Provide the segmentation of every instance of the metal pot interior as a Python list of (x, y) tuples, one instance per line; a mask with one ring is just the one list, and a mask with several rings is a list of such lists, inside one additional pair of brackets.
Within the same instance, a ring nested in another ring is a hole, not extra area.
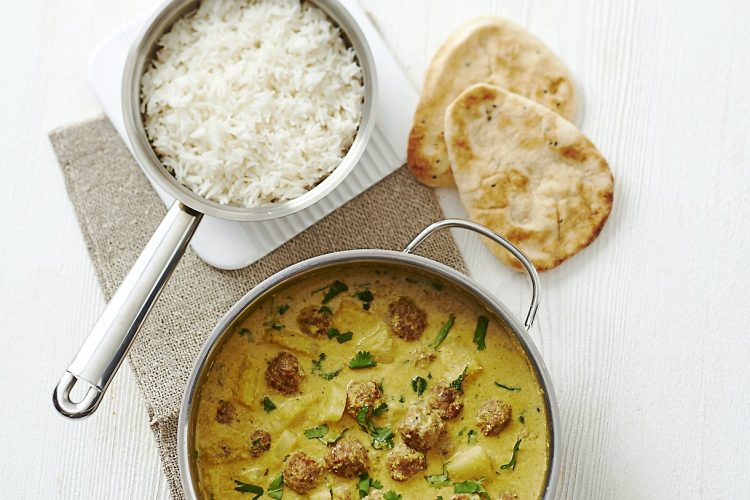
[(423, 276), (429, 279), (438, 279), (474, 300), (492, 314), (503, 321), (524, 351), (543, 391), (549, 432), (549, 453), (543, 498), (553, 498), (559, 472), (559, 411), (550, 378), (539, 353), (518, 319), (501, 303), (485, 289), (455, 270), (437, 262), (415, 255), (383, 250), (352, 250), (325, 255), (304, 261), (280, 272), (258, 285), (233, 306), (217, 325), (209, 337), (194, 366), (188, 381), (181, 408), (178, 431), (178, 453), (182, 484), (188, 498), (197, 498), (198, 480), (194, 457), (194, 434), (200, 390), (216, 357), (229, 337), (253, 310), (255, 305), (263, 302), (266, 297), (282, 292), (285, 288), (306, 278), (352, 266), (372, 266), (381, 269), (388, 268)]

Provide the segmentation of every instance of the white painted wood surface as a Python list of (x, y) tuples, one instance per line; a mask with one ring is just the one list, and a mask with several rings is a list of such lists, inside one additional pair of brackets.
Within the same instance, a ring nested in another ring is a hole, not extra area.
[[(609, 159), (616, 178), (615, 209), (601, 237), (581, 255), (543, 276), (542, 306), (533, 333), (552, 373), (562, 411), (563, 461), (559, 498), (750, 498), (750, 374), (750, 294), (746, 291), (750, 278), (750, 98), (746, 89), (750, 76), (750, 4), (743, 1), (539, 1), (363, 0), (397, 57), (417, 85), (432, 54), (446, 34), (465, 18), (486, 13), (503, 15), (522, 23), (548, 43), (570, 65), (584, 96), (581, 126)], [(68, 422), (53, 413), (50, 391), (104, 305), (47, 137), (49, 129), (99, 114), (98, 107), (84, 80), (88, 53), (101, 37), (153, 6), (155, 0), (79, 1), (32, 0), (6, 3), (0, 22), (0, 169), (6, 182), (0, 206), (5, 221), (0, 243), (0, 385), (1, 431), (0, 498), (167, 498), (168, 493), (135, 384), (128, 369), (122, 370), (97, 415), (83, 422)], [(461, 247), (473, 274), (521, 314), (528, 296), (523, 279), (495, 263), (477, 239), (459, 234)], [(449, 214), (461, 213), (452, 193), (440, 193)]]

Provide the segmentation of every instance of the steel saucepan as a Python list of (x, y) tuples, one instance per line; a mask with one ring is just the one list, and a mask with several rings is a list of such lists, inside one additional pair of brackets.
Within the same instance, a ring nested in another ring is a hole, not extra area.
[[(96, 410), (111, 380), (122, 362), (143, 322), (187, 247), (204, 214), (229, 220), (244, 221), (259, 221), (283, 217), (303, 209), (319, 201), (343, 181), (361, 157), (374, 127), (374, 110), (377, 82), (374, 61), (365, 37), (354, 19), (338, 0), (308, 0), (323, 11), (340, 27), (345, 40), (354, 50), (363, 74), (365, 93), (362, 117), (355, 140), (340, 164), (325, 180), (304, 195), (292, 200), (262, 207), (250, 208), (222, 205), (199, 196), (178, 182), (161, 164), (146, 135), (140, 110), (141, 77), (157, 50), (157, 41), (179, 19), (199, 7), (199, 0), (172, 0), (163, 5), (147, 23), (129, 52), (123, 75), (122, 105), (127, 135), (135, 158), (151, 180), (176, 200), (113, 297), (53, 392), (53, 401), (57, 410), (66, 417), (79, 418), (89, 415)], [(85, 394), (79, 401), (72, 401), (71, 392), (75, 385), (83, 386)]]
[[(224, 343), (236, 329), (254, 305), (279, 292), (291, 284), (327, 269), (372, 264), (394, 267), (419, 273), (453, 285), (464, 291), (504, 321), (526, 354), (543, 391), (549, 430), (549, 449), (547, 473), (542, 491), (545, 499), (553, 499), (559, 477), (560, 463), (559, 411), (550, 377), (541, 356), (527, 333), (534, 320), (539, 302), (539, 277), (533, 265), (523, 253), (504, 238), (484, 227), (469, 221), (452, 219), (437, 222), (429, 226), (412, 241), (403, 252), (380, 250), (360, 250), (342, 251), (308, 259), (275, 274), (258, 285), (235, 304), (220, 321), (211, 333), (194, 365), (183, 396), (177, 433), (179, 465), (182, 485), (188, 499), (198, 499), (198, 477), (195, 468), (195, 452), (193, 444), (200, 391), (214, 361)], [(532, 295), (531, 304), (523, 324), (492, 294), (467, 276), (441, 263), (413, 254), (414, 250), (427, 238), (436, 231), (452, 227), (457, 227), (474, 231), (497, 242), (514, 255), (528, 272), (532, 285)]]

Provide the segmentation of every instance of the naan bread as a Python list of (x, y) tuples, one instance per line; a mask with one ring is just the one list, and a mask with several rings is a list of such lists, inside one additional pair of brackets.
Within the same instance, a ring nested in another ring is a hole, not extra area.
[[(583, 249), (597, 237), (607, 219), (613, 202), (614, 181), (606, 160), (592, 143), (572, 124), (559, 115), (532, 101), (494, 86), (479, 83), (467, 89), (445, 111), (445, 137), (452, 170), (461, 200), (471, 219), (506, 237), (521, 249), (541, 272), (553, 268)], [(520, 270), (520, 264), (507, 252), (493, 243), (487, 245), (501, 261)]]
[(444, 113), (449, 104), (468, 87), (476, 83), (489, 83), (530, 98), (571, 120), (575, 113), (576, 105), (574, 85), (569, 71), (548, 47), (521, 27), (505, 19), (496, 17), (484, 17), (470, 21), (451, 35), (437, 52), (427, 71), (420, 101), (415, 116), (408, 144), (407, 161), (416, 177), (423, 183), (430, 186), (453, 186), (443, 134)]

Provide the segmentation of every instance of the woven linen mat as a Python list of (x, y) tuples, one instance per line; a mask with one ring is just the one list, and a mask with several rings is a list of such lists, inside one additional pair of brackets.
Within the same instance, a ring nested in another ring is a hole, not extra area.
[[(188, 249), (135, 341), (128, 358), (143, 397), (173, 499), (183, 498), (177, 463), (176, 436), (178, 413), (186, 380), (205, 339), (222, 316), (237, 300), (259, 282), (278, 271), (307, 258), (339, 250), (361, 248), (402, 249), (423, 227), (443, 217), (433, 191), (419, 184), (406, 168), (402, 168), (254, 264), (238, 271), (222, 271), (209, 266)], [(50, 139), (62, 169), (68, 194), (74, 206), (85, 241), (105, 297), (109, 300), (160, 222), (166, 209), (108, 120), (101, 118), (51, 132)], [(432, 237), (419, 252), (464, 272), (465, 268), (455, 243), (447, 232)]]

